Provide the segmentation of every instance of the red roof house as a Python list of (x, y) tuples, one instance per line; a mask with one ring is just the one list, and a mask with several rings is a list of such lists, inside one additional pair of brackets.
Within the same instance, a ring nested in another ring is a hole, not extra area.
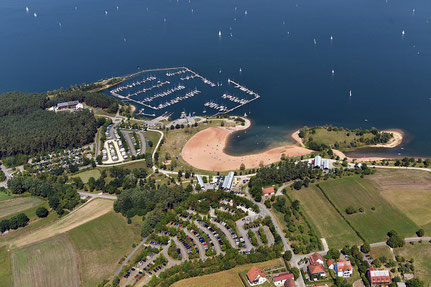
[(322, 265), (323, 267), (324, 262), (325, 262), (323, 258), (319, 253), (315, 252), (314, 255), (313, 253), (309, 259), (310, 264), (313, 265)]
[(259, 268), (255, 266), (253, 266), (246, 275), (250, 285), (252, 286), (261, 284), (267, 281), (266, 275), (261, 268)]
[(310, 274), (310, 275), (319, 276), (326, 276), (326, 273), (324, 268), (323, 265), (317, 264), (319, 265), (310, 265), (308, 266), (308, 270)]
[(262, 195), (265, 195), (263, 196), (267, 195), (274, 194), (274, 187), (270, 186), (272, 187), (262, 188)]
[(277, 286), (283, 286), (284, 283), (289, 279), (294, 279), (294, 275), (292, 273), (288, 272), (282, 272), (284, 273), (279, 273), (279, 274), (273, 277), (274, 284)]
[(284, 287), (296, 287), (296, 283), (295, 283), (294, 279), (287, 279), (284, 284)]
[(367, 272), (367, 277), (369, 281), (372, 286), (388, 286), (391, 282), (390, 274), (388, 270), (377, 270), (373, 267), (371, 267)]

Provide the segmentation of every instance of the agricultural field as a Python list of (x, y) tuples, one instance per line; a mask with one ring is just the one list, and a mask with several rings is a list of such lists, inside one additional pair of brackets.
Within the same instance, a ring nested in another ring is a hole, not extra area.
[(42, 204), (44, 201), (38, 198), (32, 197), (19, 197), (21, 198), (16, 198), (5, 200), (0, 201), (0, 218), (8, 217), (13, 215), (24, 211), (38, 206)]
[(237, 286), (239, 287), (244, 286), (239, 274), (244, 272), (248, 272), (252, 266), (257, 266), (263, 268), (282, 264), (282, 260), (278, 259), (268, 261), (254, 264), (249, 264), (238, 266), (229, 270), (224, 271), (212, 274), (202, 276), (198, 277), (190, 278), (179, 281), (172, 285), (174, 287), (201, 287), (214, 286), (214, 282), (217, 282), (217, 287), (228, 287)]
[(59, 235), (37, 243), (28, 245), (12, 251), (11, 260), (14, 286), (20, 287), (21, 286), (62, 286), (71, 287), (80, 286), (78, 267), (78, 258), (71, 243), (65, 235)]
[(88, 180), (92, 177), (96, 179), (97, 179), (100, 177), (101, 173), (99, 169), (90, 169), (92, 170), (87, 170), (83, 172), (77, 174), (72, 177), (80, 177), (84, 184), (88, 183)]
[[(320, 184), (322, 189), (345, 217), (361, 234), (369, 243), (385, 241), (387, 232), (393, 229), (397, 230), (402, 236), (414, 236), (419, 227), (398, 209), (391, 204), (382, 197), (378, 189), (370, 182), (357, 176), (325, 182)], [(347, 215), (345, 210), (349, 207), (352, 207), (358, 211), (355, 214)], [(362, 208), (363, 212), (358, 210)]]
[(431, 286), (431, 245), (428, 241), (420, 243), (416, 243), (413, 245), (407, 244), (402, 248), (398, 248), (394, 250), (395, 254), (405, 257), (408, 260), (414, 257), (415, 275), (425, 282), (425, 286)]
[(31, 233), (27, 233), (25, 236), (19, 237), (13, 242), (14, 246), (20, 247), (25, 245), (45, 239), (70, 230), (99, 217), (107, 213), (112, 210), (113, 201), (105, 199), (95, 199), (84, 205), (78, 208), (68, 215), (55, 222), (51, 224), (38, 229)]
[(78, 255), (80, 268), (81, 282), (81, 286), (95, 286), (104, 279), (109, 279), (115, 270), (121, 258), (126, 254), (132, 250), (132, 243), (138, 244), (140, 237), (140, 228), (128, 225), (122, 216), (112, 211), (104, 215), (71, 230), (66, 233)]
[(293, 198), (300, 201), (305, 215), (309, 220), (313, 228), (318, 233), (320, 238), (325, 238), (330, 248), (342, 248), (347, 244), (353, 245), (354, 244), (360, 244), (361, 240), (342, 218), (328, 201), (317, 187), (313, 186), (299, 191), (288, 191), (288, 194)]
[(367, 178), (380, 189), (382, 197), (395, 206), (414, 222), (423, 228), (427, 234), (431, 234), (431, 212), (429, 212), (429, 206), (431, 206), (431, 173), (420, 171), (409, 171), (405, 170), (401, 171), (393, 171), (383, 170)]
[(12, 286), (11, 267), (10, 263), (10, 259), (6, 245), (2, 247), (0, 247), (0, 287), (7, 287)]

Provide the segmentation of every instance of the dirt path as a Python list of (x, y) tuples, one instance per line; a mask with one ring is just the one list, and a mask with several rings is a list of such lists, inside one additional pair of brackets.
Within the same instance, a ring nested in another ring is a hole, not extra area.
[(13, 243), (14, 247), (19, 247), (27, 245), (31, 243), (40, 241), (47, 238), (66, 232), (92, 220), (93, 220), (107, 213), (112, 210), (113, 202), (112, 200), (98, 198), (91, 200), (82, 206), (72, 212), (68, 215), (61, 219), (55, 222), (50, 225), (37, 230), (36, 231), (16, 240)]

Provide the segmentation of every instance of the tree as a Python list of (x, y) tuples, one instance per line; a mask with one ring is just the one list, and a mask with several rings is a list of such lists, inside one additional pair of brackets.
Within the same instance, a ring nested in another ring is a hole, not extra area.
[(369, 253), (371, 250), (370, 244), (366, 242), (361, 246), (361, 251), (364, 253)]
[(296, 267), (292, 267), (291, 269), (290, 267), (290, 272), (294, 275), (294, 279), (297, 280), (299, 278), (300, 274), (300, 270)]
[(336, 249), (333, 248), (329, 249), (326, 257), (329, 259), (338, 260), (340, 257), (340, 252)]
[(424, 235), (424, 229), (419, 229), (416, 233), (418, 237), (423, 237)]
[(49, 212), (45, 207), (40, 207), (36, 209), (36, 215), (40, 218), (44, 218), (48, 216)]
[(241, 163), (240, 168), (241, 171), (244, 171), (245, 169), (245, 164), (243, 163)]
[(300, 190), (302, 188), (303, 184), (303, 182), (301, 181), (296, 181), (293, 186), (296, 190)]
[(292, 257), (292, 252), (289, 250), (288, 250), (283, 254), (283, 257), (286, 261), (290, 261)]
[(391, 231), (387, 233), (389, 237), (387, 241), (387, 245), (393, 248), (402, 247), (406, 244), (405, 243), (404, 239), (400, 237), (396, 231), (392, 230)]
[(424, 282), (417, 278), (415, 278), (408, 280), (406, 283), (407, 287), (424, 287)]

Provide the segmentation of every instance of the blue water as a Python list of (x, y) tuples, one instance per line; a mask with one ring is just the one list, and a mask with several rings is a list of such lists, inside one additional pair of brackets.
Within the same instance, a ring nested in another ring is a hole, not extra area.
[[(237, 135), (231, 141), (228, 152), (243, 153), (258, 150), (288, 139), (290, 132), (305, 125), (331, 124), (353, 128), (359, 127), (398, 128), (406, 131), (407, 141), (403, 146), (392, 150), (378, 150), (370, 153), (431, 156), (430, 110), (431, 104), (431, 1), (427, 0), (266, 0), (177, 0), (1, 0), (0, 5), (0, 92), (19, 90), (30, 92), (41, 92), (108, 77), (132, 73), (147, 68), (186, 66), (215, 82), (231, 78), (263, 96), (237, 113), (249, 113), (254, 125), (252, 129)], [(220, 29), (223, 37), (217, 36)]]

